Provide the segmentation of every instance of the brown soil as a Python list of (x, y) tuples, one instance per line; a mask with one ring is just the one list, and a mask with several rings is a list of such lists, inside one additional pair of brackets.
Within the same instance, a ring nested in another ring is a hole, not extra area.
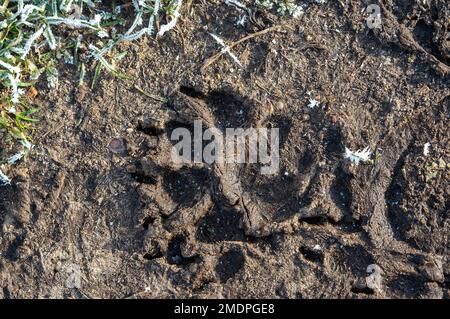
[[(214, 1), (194, 1), (174, 31), (160, 40), (144, 40), (122, 48), (130, 51), (120, 67), (134, 78), (126, 82), (104, 75), (94, 90), (76, 87), (78, 76), (76, 70), (64, 67), (59, 90), (48, 91), (42, 86), (35, 104), (42, 109), (33, 153), (11, 173), (15, 183), (0, 190), (0, 298), (40, 298), (175, 298), (179, 297), (260, 298), (448, 298), (450, 293), (450, 187), (450, 133), (448, 126), (450, 111), (450, 6), (446, 0), (426, 1), (382, 0), (382, 30), (368, 30), (362, 9), (375, 1), (339, 0), (320, 5), (308, 0), (305, 14), (300, 20), (280, 18), (273, 14), (253, 11), (245, 27), (234, 25), (241, 12)], [(194, 118), (201, 118), (207, 126), (280, 127), (280, 174), (273, 176), (260, 174), (256, 165), (204, 165), (177, 167), (171, 163), (169, 135), (173, 127), (184, 125), (188, 128)], [(272, 28), (233, 47), (245, 66), (241, 68), (225, 55), (209, 65), (205, 64), (220, 49), (207, 32), (216, 33), (229, 43), (268, 28)], [(373, 164), (352, 165), (343, 155), (345, 146), (353, 150), (370, 146), (374, 151)], [(73, 288), (66, 283), (73, 265), (81, 268), (81, 286)], [(367, 267), (376, 264), (382, 284), (373, 286)], [(135, 87), (169, 98), (168, 104), (141, 94)], [(319, 108), (307, 108), (309, 91), (321, 103)], [(423, 145), (431, 142), (431, 154), (423, 155)]]

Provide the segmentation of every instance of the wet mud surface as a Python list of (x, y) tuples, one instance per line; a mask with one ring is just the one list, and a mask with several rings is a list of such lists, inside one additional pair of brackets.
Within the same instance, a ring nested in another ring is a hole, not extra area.
[[(63, 79), (58, 89), (50, 92), (43, 87), (34, 103), (40, 107), (41, 127), (35, 134), (33, 154), (14, 171), (14, 183), (0, 190), (0, 297), (9, 298), (331, 298), (449, 298), (450, 170), (449, 126), (450, 106), (450, 8), (447, 1), (380, 1), (382, 28), (368, 30), (363, 9), (374, 2), (341, 0), (321, 4), (305, 0), (305, 14), (299, 19), (281, 18), (272, 13), (254, 10), (244, 26), (236, 26), (236, 19), (249, 13), (211, 1), (193, 1), (174, 32), (161, 39), (147, 39), (123, 47), (129, 52), (120, 67), (133, 78), (125, 82), (105, 74), (94, 90), (76, 87), (77, 71), (66, 67), (62, 72)], [(280, 128), (280, 168), (276, 174), (263, 175), (258, 164), (206, 164), (180, 165), (172, 162), (170, 134), (177, 126), (191, 130), (193, 120), (202, 119), (204, 128), (257, 127)], [(232, 47), (243, 63), (240, 68), (226, 54), (209, 64), (220, 49), (208, 33), (216, 33), (229, 44), (253, 33), (259, 34)], [(356, 165), (344, 158), (345, 147), (355, 150), (369, 146), (373, 151), (372, 162)], [(135, 86), (167, 98), (167, 102), (143, 95)], [(320, 103), (316, 108), (307, 107), (311, 96)], [(70, 281), (74, 271), (81, 275), (80, 283)], [(431, 143), (429, 155), (423, 153), (425, 143)]]

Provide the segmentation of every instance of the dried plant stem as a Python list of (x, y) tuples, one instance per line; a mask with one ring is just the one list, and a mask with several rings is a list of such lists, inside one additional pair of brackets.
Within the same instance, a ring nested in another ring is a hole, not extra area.
[[(270, 32), (275, 31), (281, 27), (278, 24), (277, 26), (273, 26), (265, 29), (264, 30), (253, 33), (244, 37), (239, 40), (228, 45), (228, 48), (231, 49), (240, 44), (244, 42), (259, 36), (261, 36)], [(225, 52), (221, 51), (207, 59), (201, 69), (202, 72), (206, 70), (206, 69), (217, 61)]]

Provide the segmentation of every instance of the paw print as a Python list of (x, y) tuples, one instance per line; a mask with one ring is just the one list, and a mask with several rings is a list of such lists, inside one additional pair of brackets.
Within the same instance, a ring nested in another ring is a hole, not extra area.
[[(139, 195), (146, 208), (143, 223), (148, 230), (145, 248), (147, 259), (166, 257), (169, 263), (178, 264), (189, 263), (199, 256), (207, 254), (208, 242), (221, 241), (244, 241), (250, 237), (256, 238), (266, 236), (278, 231), (288, 231), (296, 229), (301, 221), (314, 218), (339, 219), (343, 213), (336, 206), (332, 192), (334, 175), (321, 171), (318, 156), (305, 155), (293, 153), (287, 141), (292, 124), (286, 118), (275, 116), (258, 102), (244, 97), (231, 90), (203, 94), (188, 88), (182, 88), (173, 95), (165, 109), (142, 121), (138, 129), (146, 134), (153, 149), (128, 169), (139, 183)], [(285, 161), (291, 161), (292, 155), (302, 171), (291, 175), (278, 172), (272, 175), (261, 174), (262, 164), (239, 163), (216, 160), (212, 163), (181, 163), (174, 161), (172, 155), (174, 144), (170, 137), (173, 129), (181, 127), (193, 131), (193, 122), (199, 120), (203, 123), (203, 130), (210, 129), (218, 136), (223, 136), (228, 128), (254, 128), (270, 126), (276, 127), (281, 126), (280, 146), (289, 153)], [(301, 164), (302, 158), (308, 162)], [(305, 198), (316, 198), (309, 201)]]

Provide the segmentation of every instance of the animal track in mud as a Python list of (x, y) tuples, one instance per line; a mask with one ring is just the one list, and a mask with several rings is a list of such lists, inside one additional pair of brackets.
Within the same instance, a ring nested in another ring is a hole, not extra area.
[[(174, 109), (166, 113), (166, 117), (157, 122), (141, 126), (142, 131), (152, 135), (158, 135), (160, 149), (166, 157), (158, 160), (142, 161), (130, 171), (140, 182), (150, 185), (157, 185), (157, 191), (160, 195), (153, 198), (153, 203), (165, 212), (172, 230), (177, 229), (185, 225), (194, 225), (214, 207), (227, 207), (240, 213), (244, 218), (244, 228), (249, 235), (258, 235), (262, 225), (262, 214), (250, 207), (252, 201), (249, 193), (242, 191), (239, 175), (240, 168), (236, 164), (218, 163), (208, 166), (202, 163), (180, 168), (170, 167), (170, 153), (172, 144), (162, 132), (160, 127), (168, 127), (170, 123), (176, 122), (189, 126), (196, 120), (200, 119), (207, 128), (218, 128), (222, 132), (228, 127), (238, 127), (247, 128), (256, 123), (257, 114), (253, 114), (256, 108), (252, 102), (221, 92), (214, 92), (205, 97), (199, 98), (200, 94), (184, 87), (178, 94), (171, 105)], [(181, 212), (182, 208), (190, 207), (192, 211)]]
[[(351, 216), (350, 210), (351, 196), (349, 191), (351, 175), (341, 171), (339, 164), (330, 170), (319, 168), (320, 157), (334, 157), (342, 151), (338, 145), (342, 145), (340, 130), (332, 131), (326, 138), (329, 145), (319, 152), (310, 150), (308, 145), (298, 133), (290, 134), (294, 126), (296, 130), (311, 130), (310, 126), (290, 120), (279, 114), (275, 115), (258, 103), (229, 90), (211, 92), (203, 94), (188, 87), (183, 87), (174, 94), (165, 109), (140, 122), (139, 129), (156, 147), (127, 169), (139, 184), (138, 191), (145, 208), (142, 224), (147, 230), (145, 258), (150, 260), (165, 257), (168, 262), (182, 265), (194, 262), (208, 250), (208, 244), (217, 242), (248, 241), (252, 238), (264, 237), (277, 232), (292, 232), (304, 222), (320, 220), (326, 223), (337, 223)], [(281, 160), (280, 171), (272, 175), (261, 174), (261, 164), (241, 164), (221, 162), (175, 164), (171, 157), (174, 143), (170, 139), (172, 129), (182, 126), (192, 132), (194, 120), (202, 120), (203, 129), (215, 129), (223, 134), (226, 128), (252, 128), (272, 126), (280, 128), (280, 153), (286, 152), (287, 156)], [(286, 173), (283, 166), (297, 163), (292, 174)]]
[[(342, 186), (334, 185), (317, 169), (318, 158), (307, 152), (298, 168), (303, 174), (288, 176), (284, 174), (264, 175), (260, 173), (261, 164), (214, 163), (209, 165), (205, 163), (179, 164), (173, 163), (171, 159), (173, 144), (170, 140), (171, 130), (180, 126), (192, 131), (194, 120), (203, 120), (203, 129), (212, 128), (224, 132), (226, 128), (247, 128), (265, 127), (269, 125), (280, 126), (280, 139), (281, 149), (289, 146), (287, 142), (293, 124), (281, 115), (272, 115), (257, 103), (230, 91), (211, 92), (206, 95), (187, 87), (182, 87), (172, 98), (165, 109), (140, 123), (138, 129), (149, 138), (148, 144), (153, 144), (153, 149), (128, 168), (129, 172), (139, 183), (139, 192), (146, 209), (141, 223), (148, 231), (145, 250), (146, 259), (159, 258), (165, 255), (170, 260), (171, 242), (176, 238), (184, 238), (178, 243), (180, 258), (189, 258), (200, 254), (202, 243), (209, 243), (221, 241), (245, 241), (250, 237), (267, 236), (274, 232), (292, 229), (298, 225), (300, 217), (313, 218), (319, 215), (327, 216), (329, 211), (344, 209), (335, 207), (334, 201), (348, 205), (349, 196), (347, 190), (341, 191)], [(325, 189), (333, 188), (338, 197), (347, 197), (339, 200), (330, 198), (317, 202), (311, 201), (301, 204), (303, 197), (311, 197)], [(339, 216), (334, 216), (332, 220), (339, 220)]]
[(444, 0), (439, 0), (421, 3), (421, 1), (414, 2), (397, 1), (393, 6), (391, 1), (380, 0), (379, 3), (383, 10), (383, 28), (374, 32), (380, 39), (397, 44), (401, 47), (414, 52), (420, 53), (429, 61), (433, 64), (438, 72), (443, 75), (448, 75), (450, 72), (450, 25), (449, 21), (450, 13), (450, 7), (448, 1)]

